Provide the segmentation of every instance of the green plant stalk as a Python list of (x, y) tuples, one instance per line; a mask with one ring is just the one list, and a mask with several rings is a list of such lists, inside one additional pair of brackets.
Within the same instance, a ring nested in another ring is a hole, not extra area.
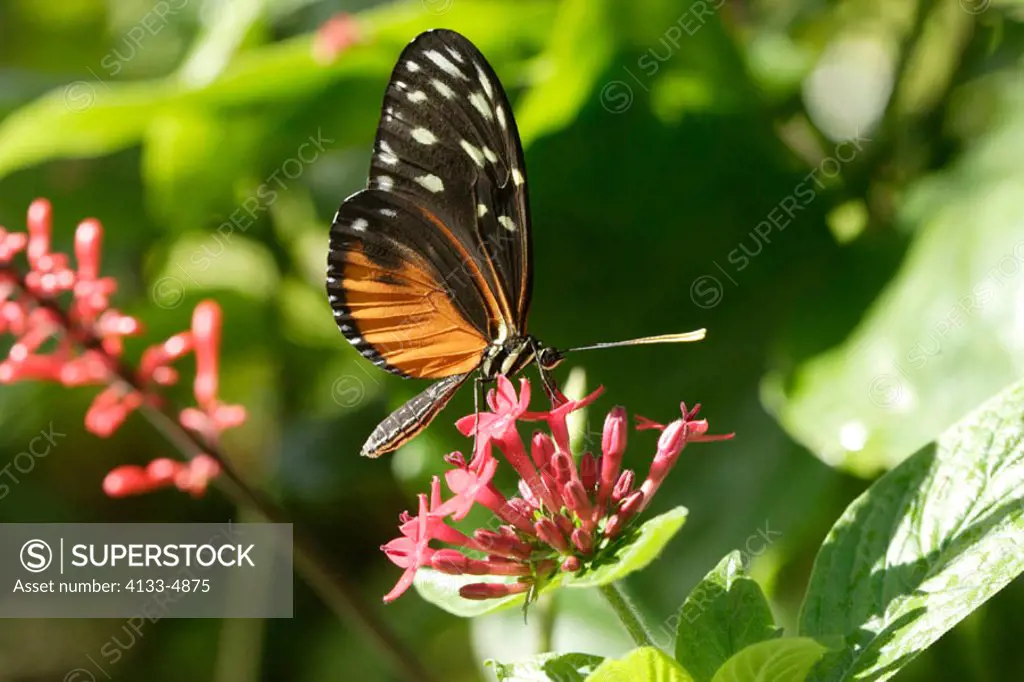
[[(293, 557), (295, 570), (340, 620), (349, 624), (387, 658), (406, 682), (432, 682), (433, 678), (414, 653), (362, 598), (357, 587), (349, 582), (345, 576), (330, 568), (330, 563), (316, 541), (304, 532), (274, 500), (249, 484), (216, 443), (207, 442), (181, 425), (167, 406), (160, 407), (144, 401), (138, 412), (188, 460), (202, 453), (215, 459), (223, 471), (214, 481), (215, 485), (240, 509), (246, 509), (270, 523), (287, 523), (293, 525)], [(8, 266), (0, 266), (0, 273), (7, 272), (13, 275), (18, 288), (33, 298), (36, 305), (51, 312), (72, 343), (106, 356), (110, 364), (109, 384), (130, 391), (145, 393), (145, 387), (138, 383), (135, 369), (119, 359), (107, 354), (100, 339), (89, 329), (74, 326), (63, 308), (54, 300), (36, 295), (26, 286), (22, 272)]]
[(606, 599), (633, 640), (638, 647), (655, 647), (652, 637), (642, 622), (638, 611), (633, 605), (620, 586), (617, 581), (597, 587)]

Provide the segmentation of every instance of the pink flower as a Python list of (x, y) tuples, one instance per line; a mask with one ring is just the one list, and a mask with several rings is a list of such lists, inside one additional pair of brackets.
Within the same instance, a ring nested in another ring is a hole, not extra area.
[[(79, 223), (74, 238), (75, 268), (66, 254), (51, 252), (52, 208), (46, 199), (36, 199), (27, 210), (27, 233), (9, 232), (0, 226), (0, 333), (15, 337), (7, 358), (0, 362), (0, 383), (36, 380), (59, 382), (66, 386), (102, 386), (85, 416), (85, 427), (100, 437), (111, 437), (135, 410), (164, 402), (156, 388), (176, 383), (179, 374), (170, 365), (190, 352), (195, 352), (197, 372), (193, 390), (200, 409), (186, 408), (179, 415), (181, 425), (197, 433), (203, 443), (214, 446), (223, 430), (240, 425), (247, 418), (244, 408), (221, 403), (218, 398), (221, 310), (213, 300), (199, 303), (194, 311), (191, 329), (145, 350), (137, 370), (124, 363), (124, 340), (142, 333), (141, 322), (109, 306), (118, 284), (114, 278), (100, 276), (103, 227), (98, 220), (90, 218)], [(209, 481), (220, 473), (220, 465), (212, 456), (201, 454), (184, 463), (156, 459), (146, 467), (128, 466), (114, 468), (104, 480), (104, 490), (113, 497), (142, 493), (171, 485), (196, 496), (204, 492)], [(14, 259), (23, 254), (28, 268), (19, 267)], [(71, 299), (65, 308), (61, 303), (63, 296)]]
[(321, 25), (315, 36), (313, 44), (313, 55), (317, 62), (325, 65), (331, 63), (343, 52), (359, 42), (362, 37), (361, 29), (355, 16), (345, 13), (339, 13)]
[[(600, 458), (585, 452), (577, 463), (570, 449), (567, 415), (597, 399), (601, 389), (576, 402), (556, 393), (556, 404), (549, 411), (529, 412), (530, 385), (522, 378), (518, 397), (509, 379), (498, 377), (498, 386), (486, 396), (490, 412), (465, 417), (456, 422), (463, 435), (476, 435), (474, 460), (467, 464), (461, 453), (452, 453), (444, 459), (452, 468), (444, 476), (453, 497), (443, 500), (438, 477), (433, 479), (429, 509), (421, 500), (420, 515), (414, 519), (407, 516), (401, 528), (402, 536), (384, 546), (389, 558), (405, 570), (397, 585), (384, 599), (390, 602), (410, 586), (416, 569), (426, 566), (448, 574), (505, 577), (502, 582), (475, 581), (461, 588), (460, 595), (468, 599), (490, 599), (528, 591), (533, 584), (561, 571), (571, 573), (586, 570), (596, 562), (605, 561), (619, 548), (619, 540), (651, 500), (688, 443), (732, 437), (706, 435), (707, 421), (694, 419), (697, 412), (684, 409), (682, 418), (665, 427), (645, 419), (643, 427), (663, 429), (648, 475), (637, 488), (634, 471), (620, 469), (626, 446), (627, 417), (624, 408), (616, 407), (606, 417)], [(476, 504), (487, 508), (496, 516), (492, 527), (474, 530), (471, 538), (449, 527), (443, 519), (463, 520)], [(493, 483), (500, 462), (492, 451), (497, 450), (519, 475), (516, 487), (522, 496), (506, 498)], [(518, 432), (519, 421), (546, 421), (551, 433), (535, 432), (528, 453)]]
[(383, 599), (386, 603), (395, 600), (411, 586), (418, 568), (428, 565), (434, 552), (428, 545), (431, 539), (428, 522), (430, 513), (428, 509), (427, 496), (422, 494), (419, 497), (419, 508), (417, 517), (408, 520), (401, 527), (403, 537), (392, 540), (381, 547), (391, 561), (405, 570), (395, 586)]

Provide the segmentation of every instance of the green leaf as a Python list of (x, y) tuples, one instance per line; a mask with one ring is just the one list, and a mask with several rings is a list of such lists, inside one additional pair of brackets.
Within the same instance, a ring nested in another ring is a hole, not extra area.
[(829, 662), (824, 680), (870, 679), (877, 682), (888, 678), (1024, 570), (1024, 508), (1021, 504), (1024, 485), (1024, 384), (1019, 384), (990, 400), (941, 436), (936, 446), (927, 447), (887, 474), (850, 505), (832, 529), (817, 557), (801, 614), (800, 633), (811, 636), (844, 635), (851, 644), (844, 656)]
[(829, 649), (825, 646), (811, 638), (784, 638), (762, 642), (749, 646), (733, 656), (724, 664), (712, 678), (712, 682), (803, 682), (812, 668)]
[(504, 664), (491, 659), (485, 664), (492, 667), (499, 682), (584, 682), (589, 674), (595, 670), (604, 659), (598, 656), (578, 653), (568, 654), (548, 654), (537, 656), (526, 661)]
[(644, 647), (633, 651), (621, 660), (605, 660), (585, 682), (693, 682), (693, 678), (678, 663), (656, 648)]
[[(578, 577), (568, 577), (558, 572), (542, 587), (541, 594), (561, 586), (576, 588), (588, 588), (611, 583), (645, 567), (658, 556), (668, 542), (682, 526), (687, 516), (687, 510), (683, 507), (678, 507), (648, 521), (635, 531), (635, 536), (618, 550), (613, 559), (606, 560), (601, 566)], [(517, 581), (515, 577), (505, 576), (448, 575), (426, 568), (418, 570), (413, 584), (423, 599), (457, 616), (472, 617), (519, 605), (525, 601), (526, 594), (519, 594), (499, 599), (485, 600), (467, 600), (458, 595), (459, 589), (465, 585), (475, 583), (509, 583)]]
[[(798, 365), (792, 374), (778, 372), (765, 383), (765, 399), (784, 427), (824, 461), (868, 477), (892, 467), (930, 442), (970, 409), (1024, 376), (1019, 353), (1020, 301), (1024, 295), (1024, 244), (1020, 227), (1020, 198), (1024, 182), (1024, 167), (1018, 162), (1024, 153), (1024, 105), (1015, 94), (993, 117), (1001, 123), (980, 139), (968, 141), (967, 152), (952, 166), (912, 184), (901, 201), (898, 224), (915, 235), (900, 269), (843, 344)], [(971, 95), (962, 95), (964, 103), (995, 99), (1000, 95), (975, 88)], [(1005, 89), (1019, 92), (1016, 74)], [(868, 152), (876, 142), (865, 138), (861, 144)], [(857, 262), (858, 269), (871, 268), (869, 263)]]
[(734, 551), (725, 557), (694, 589), (686, 599), (678, 616), (675, 651), (675, 657), (693, 676), (696, 682), (709, 682), (720, 667), (731, 657), (746, 647), (773, 638), (778, 634), (768, 602), (757, 583), (745, 575), (740, 552)]
[(606, 70), (615, 51), (613, 24), (608, 17), (608, 0), (568, 0), (560, 5), (547, 46), (537, 61), (541, 75), (537, 84), (525, 94), (518, 106), (516, 114), (517, 124), (524, 146), (541, 136), (556, 132), (570, 124), (593, 93), (599, 76)]
[[(241, 52), (210, 82), (195, 77), (193, 68), (182, 77), (171, 77), (135, 82), (123, 82), (92, 76), (57, 88), (13, 112), (0, 122), (0, 177), (29, 166), (57, 158), (79, 158), (108, 154), (143, 142), (151, 121), (162, 113), (194, 107), (203, 111), (238, 111), (245, 107), (285, 111), (338, 85), (354, 88), (368, 78), (386, 79), (400, 50), (413, 36), (436, 25), (438, 16), (423, 12), (422, 2), (415, 0), (384, 5), (359, 13), (358, 19), (367, 39), (328, 65), (318, 63), (313, 56), (311, 33)], [(508, 44), (521, 40), (536, 47), (548, 32), (552, 10), (550, 3), (534, 0), (511, 2), (484, 1), (468, 3), (446, 17), (445, 26), (470, 34), (484, 53), (508, 54)], [(359, 111), (376, 114), (380, 103), (359, 100)]]
[(638, 530), (635, 538), (618, 550), (613, 561), (603, 562), (601, 566), (578, 577), (568, 577), (563, 581), (567, 587), (594, 587), (609, 584), (645, 567), (658, 557), (664, 548), (685, 522), (688, 512), (685, 507), (679, 506), (644, 523)]

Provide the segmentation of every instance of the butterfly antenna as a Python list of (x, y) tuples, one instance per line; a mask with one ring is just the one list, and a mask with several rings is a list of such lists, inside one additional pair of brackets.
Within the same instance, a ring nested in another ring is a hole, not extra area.
[(572, 348), (563, 351), (563, 353), (578, 351), (653, 344), (676, 343), (700, 341), (705, 338), (706, 330), (702, 328), (691, 332), (644, 337), (625, 341), (599, 343), (591, 345)]

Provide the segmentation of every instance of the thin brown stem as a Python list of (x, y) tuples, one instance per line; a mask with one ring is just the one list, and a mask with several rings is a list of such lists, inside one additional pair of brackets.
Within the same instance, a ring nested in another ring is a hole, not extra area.
[[(270, 497), (250, 486), (217, 444), (208, 442), (182, 426), (165, 407), (161, 408), (149, 401), (144, 401), (139, 411), (184, 457), (190, 459), (203, 453), (217, 461), (224, 475), (215, 479), (218, 486), (236, 505), (253, 509), (269, 523), (291, 523), (293, 527), (293, 554), (296, 571), (338, 617), (349, 623), (393, 662), (407, 682), (431, 682), (432, 678), (414, 654), (360, 596), (344, 575), (326, 568), (330, 564), (314, 539), (290, 519), (285, 511)], [(70, 339), (81, 347), (103, 355), (111, 366), (110, 384), (145, 395), (148, 391), (131, 365), (106, 353), (100, 339), (90, 330), (76, 324), (56, 300), (36, 295), (25, 284), (23, 274), (9, 266), (0, 266), (0, 272), (12, 273), (19, 289), (32, 298), (34, 304), (51, 312)]]

